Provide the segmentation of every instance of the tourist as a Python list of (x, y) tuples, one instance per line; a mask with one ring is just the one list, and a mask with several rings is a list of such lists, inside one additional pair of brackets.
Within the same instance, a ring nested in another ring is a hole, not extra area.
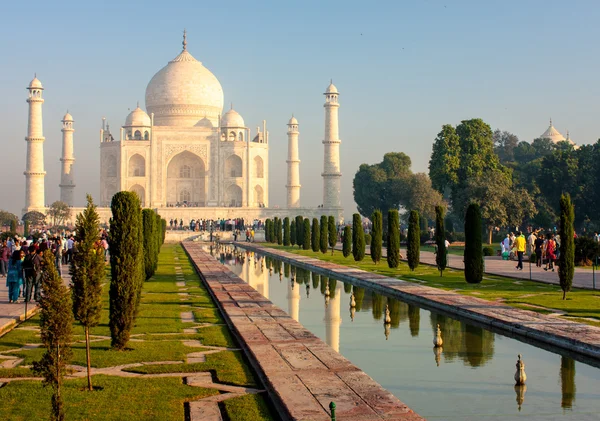
[(543, 256), (544, 238), (544, 234), (540, 234), (540, 236), (536, 238), (534, 245), (535, 249), (536, 260), (536, 264), (537, 268), (542, 266)]
[(62, 242), (63, 242), (59, 236), (55, 240), (55, 245), (53, 251), (53, 252), (55, 256), (55, 263), (59, 276), (62, 276), (62, 257), (63, 249)]
[(108, 258), (109, 244), (106, 236), (103, 236), (101, 242), (101, 244), (104, 250), (104, 254), (105, 262), (107, 262)]
[(180, 224), (179, 222), (180, 230), (183, 230), (183, 219), (180, 219)]
[(527, 238), (528, 253), (531, 254), (534, 252), (535, 248), (535, 241), (537, 238), (533, 230)]
[(31, 293), (35, 279), (36, 275), (35, 260), (37, 253), (35, 247), (29, 247), (28, 252), (23, 260), (22, 265), (22, 269), (24, 273), (24, 282), (23, 295), (25, 302), (29, 302), (31, 297)]
[(171, 218), (170, 221), (170, 228), (172, 231), (173, 227), (173, 218)]
[(516, 267), (517, 270), (523, 270), (523, 256), (526, 249), (526, 241), (524, 236), (521, 232), (517, 232), (515, 239), (513, 242), (513, 246), (512, 248), (516, 250), (518, 259), (518, 263)]
[(510, 243), (511, 243), (510, 239), (510, 235), (507, 233), (506, 237), (501, 243), (502, 249), (502, 253), (509, 252), (510, 250)]
[(0, 248), (0, 276), (5, 277), (7, 276), (8, 264), (9, 259), (11, 254), (11, 251), (8, 245), (6, 240), (3, 240), (1, 245)]
[(22, 264), (25, 257), (25, 250), (15, 250), (12, 254), (9, 264), (7, 278), (6, 286), (8, 287), (8, 293), (9, 303), (17, 303), (19, 295), (19, 291), (22, 284), (23, 286), (23, 273)]
[(546, 271), (550, 269), (554, 272), (554, 262), (556, 259), (556, 242), (553, 234), (549, 234), (549, 237), (546, 244), (546, 252), (547, 264), (545, 268), (544, 266), (544, 270)]
[(597, 231), (594, 232), (594, 237), (593, 237), (595, 242), (600, 242), (600, 237)]

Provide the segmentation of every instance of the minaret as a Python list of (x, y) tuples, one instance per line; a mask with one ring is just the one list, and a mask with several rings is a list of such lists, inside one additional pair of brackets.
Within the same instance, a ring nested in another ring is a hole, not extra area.
[(27, 100), (29, 104), (28, 134), (25, 139), (27, 142), (27, 154), (26, 169), (24, 173), (26, 177), (25, 198), (25, 204), (24, 213), (35, 210), (45, 213), (45, 190), (44, 177), (45, 179), (43, 148), (43, 143), (45, 139), (43, 135), (42, 112), (42, 105), (44, 101), (42, 97), (43, 86), (35, 76), (27, 88), (29, 92), (29, 96)]
[(324, 170), (322, 174), (323, 180), (323, 207), (328, 209), (335, 208), (341, 208), (340, 195), (340, 184), (341, 174), (340, 169), (339, 146), (341, 142), (339, 138), (338, 111), (339, 106), (338, 97), (339, 93), (335, 85), (331, 82), (325, 93), (326, 101), (324, 105), (325, 111), (325, 136), (323, 141), (324, 147)]
[(67, 112), (62, 120), (63, 126), (62, 130), (63, 136), (62, 158), (60, 160), (62, 164), (61, 180), (60, 185), (60, 200), (70, 206), (74, 206), (73, 202), (74, 190), (75, 186), (73, 172), (73, 164), (75, 160), (73, 154), (73, 117)]
[(296, 208), (300, 207), (300, 184), (299, 163), (300, 165), (298, 146), (298, 139), (299, 135), (297, 119), (292, 114), (292, 116), (288, 123), (288, 157), (287, 161), (288, 166), (287, 185), (287, 208)]
[(300, 291), (300, 285), (296, 283), (293, 280), (288, 283), (287, 300), (288, 298), (288, 313), (295, 321), (299, 322), (299, 313)]
[(340, 326), (342, 321), (341, 316), (341, 296), (343, 291), (341, 282), (337, 282), (335, 290), (331, 298), (327, 297), (325, 301), (326, 308), (325, 311), (326, 343), (330, 346), (337, 352), (339, 352), (340, 332)]

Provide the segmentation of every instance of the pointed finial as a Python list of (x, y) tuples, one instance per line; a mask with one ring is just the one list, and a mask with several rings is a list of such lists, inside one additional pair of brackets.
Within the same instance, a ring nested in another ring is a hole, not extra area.
[(186, 31), (186, 29), (184, 29), (183, 34), (183, 41), (182, 43), (183, 47), (183, 51), (186, 51), (187, 49)]
[(550, 126), (552, 126), (553, 125), (552, 118), (550, 118)]
[(230, 109), (233, 110), (233, 104), (231, 101), (230, 105)]
[(139, 101), (138, 99), (136, 106), (138, 109), (139, 107)]
[(37, 74), (38, 73), (34, 72), (34, 78), (37, 78)]

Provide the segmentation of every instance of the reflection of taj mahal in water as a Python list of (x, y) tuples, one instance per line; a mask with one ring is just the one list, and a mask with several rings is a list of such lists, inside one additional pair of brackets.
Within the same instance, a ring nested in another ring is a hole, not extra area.
[[(157, 209), (163, 218), (215, 218), (243, 217), (247, 219), (302, 215), (306, 217), (317, 217), (323, 214), (341, 219), (343, 213), (340, 200), (340, 173), (338, 113), (339, 105), (337, 88), (331, 83), (325, 93), (325, 135), (323, 139), (323, 200), (320, 207), (302, 208), (300, 200), (299, 122), (293, 115), (287, 125), (288, 150), (287, 161), (287, 201), (284, 209), (269, 209), (269, 135), (265, 121), (254, 131), (247, 127), (241, 115), (232, 108), (223, 114), (224, 94), (218, 79), (188, 52), (184, 31), (183, 50), (150, 80), (145, 91), (145, 111), (138, 105), (127, 117), (124, 124), (116, 134), (103, 119), (100, 141), (100, 206), (108, 207), (114, 194), (120, 191), (133, 191), (139, 196), (142, 206)], [(42, 83), (36, 78), (30, 83), (29, 114), (25, 211), (45, 209), (42, 119)], [(63, 176), (61, 180), (61, 200), (73, 205), (75, 182), (74, 172), (73, 118), (68, 112), (63, 121)], [(104, 220), (107, 210), (99, 209)]]

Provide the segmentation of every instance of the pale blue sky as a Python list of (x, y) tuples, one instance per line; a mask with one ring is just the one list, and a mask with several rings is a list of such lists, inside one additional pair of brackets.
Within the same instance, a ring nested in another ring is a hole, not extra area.
[(493, 127), (511, 131), (528, 142), (546, 130), (550, 116), (563, 135), (568, 128), (576, 143), (591, 143), (600, 137), (595, 100), (600, 97), (598, 78), (600, 26), (600, 1), (452, 1), (414, 0), (381, 2), (327, 1), (265, 2), (129, 1), (28, 1), (3, 4), (0, 31), (0, 98), (2, 166), (0, 170), (0, 207), (19, 214), (24, 202), (24, 176), (27, 120), (26, 87), (35, 71), (46, 89), (44, 111), (46, 203), (59, 199), (61, 119), (68, 108), (75, 120), (76, 194), (78, 204), (83, 204), (86, 191), (99, 198), (99, 161), (98, 132), (104, 115), (116, 132), (138, 99), (143, 106), (145, 87), (153, 75), (181, 51), (181, 31), (188, 29), (188, 50), (218, 77), (224, 89), (226, 105), (232, 102), (253, 130), (265, 118), (270, 132), (270, 205), (285, 205), (286, 122), (293, 112), (300, 122), (302, 204), (315, 206), (321, 203), (322, 140), (324, 129), (323, 94), (331, 77), (340, 91), (340, 124), (343, 200), (347, 216), (356, 210), (352, 197), (352, 179), (360, 164), (378, 162), (387, 151), (402, 151), (411, 156), (414, 171), (426, 171), (432, 143), (442, 125), (480, 116)]

